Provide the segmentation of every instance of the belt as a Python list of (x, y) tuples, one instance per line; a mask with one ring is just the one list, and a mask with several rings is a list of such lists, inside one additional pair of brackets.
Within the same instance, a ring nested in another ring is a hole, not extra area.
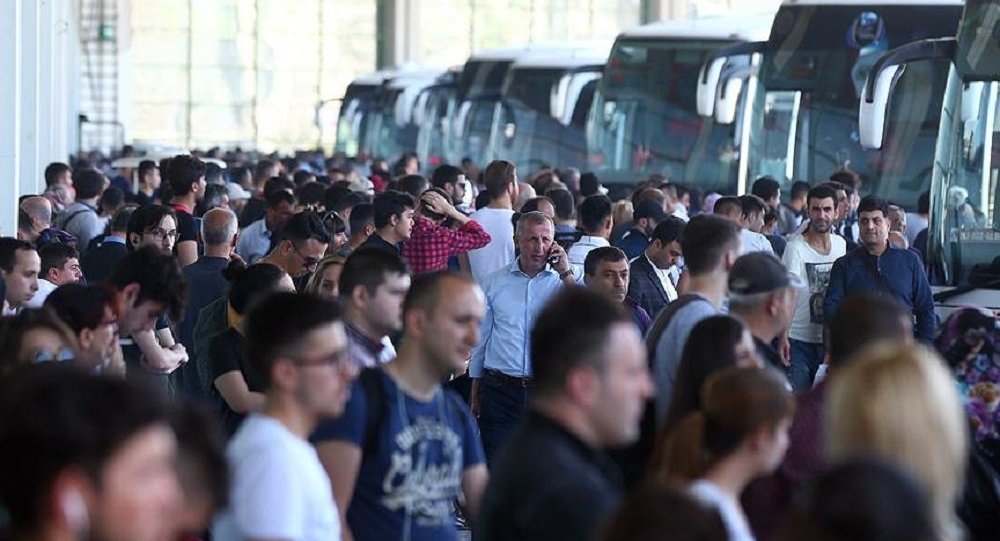
[(531, 378), (524, 378), (512, 376), (496, 370), (490, 369), (485, 369), (485, 375), (505, 385), (526, 388), (530, 387), (532, 382)]

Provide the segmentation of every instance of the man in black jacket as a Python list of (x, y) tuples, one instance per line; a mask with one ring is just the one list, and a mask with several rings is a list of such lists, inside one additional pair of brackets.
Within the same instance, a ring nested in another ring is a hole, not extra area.
[(531, 408), (509, 441), (513, 443), (500, 452), (484, 497), (476, 539), (483, 541), (530, 540), (549, 541), (590, 539), (617, 505), (621, 494), (620, 475), (615, 465), (604, 455), (604, 449), (626, 445), (638, 439), (640, 415), (653, 389), (638, 331), (620, 305), (593, 291), (570, 288), (559, 293), (540, 314), (531, 335), (531, 354), (534, 365)]
[(644, 252), (630, 263), (630, 279), (627, 297), (634, 299), (654, 320), (661, 310), (678, 297), (675, 284), (669, 275), (672, 267), (676, 265), (682, 254), (680, 240), (685, 224), (680, 218), (670, 217), (657, 225), (652, 234), (650, 243)]
[(83, 257), (81, 261), (81, 267), (88, 283), (96, 283), (103, 282), (114, 270), (117, 265), (128, 253), (126, 238), (129, 221), (136, 205), (126, 205), (117, 211), (112, 218), (109, 233), (101, 238), (100, 243), (92, 247)]

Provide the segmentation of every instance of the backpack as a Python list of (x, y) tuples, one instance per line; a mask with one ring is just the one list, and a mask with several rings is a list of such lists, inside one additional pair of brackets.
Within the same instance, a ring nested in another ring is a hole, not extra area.
[[(360, 388), (365, 397), (367, 410), (365, 421), (365, 427), (361, 446), (362, 452), (362, 462), (373, 456), (379, 449), (380, 430), (386, 419), (387, 412), (386, 401), (388, 395), (386, 387), (382, 379), (383, 370), (379, 367), (363, 368), (358, 377)], [(440, 389), (444, 394), (442, 398), (445, 402), (446, 415), (450, 417), (456, 413), (456, 402), (444, 389)]]

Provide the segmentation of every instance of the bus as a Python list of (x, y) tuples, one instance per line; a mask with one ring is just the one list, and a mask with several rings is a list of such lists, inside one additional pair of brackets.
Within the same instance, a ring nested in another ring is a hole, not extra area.
[(502, 88), (499, 101), (495, 104), (490, 133), (488, 153), (490, 159), (505, 159), (511, 161), (522, 171), (532, 171), (545, 164), (557, 167), (581, 167), (585, 161), (586, 149), (585, 125), (586, 119), (600, 75), (607, 58), (609, 46), (571, 51), (559, 54), (539, 53), (525, 55), (512, 64)]
[(764, 39), (771, 25), (774, 11), (736, 17), (708, 16), (685, 20), (652, 23), (625, 31), (617, 37), (596, 90), (586, 127), (588, 151), (587, 169), (595, 171), (604, 184), (634, 184), (656, 173), (671, 179), (718, 191), (735, 191), (739, 140), (730, 126), (716, 125), (699, 116), (696, 109), (696, 81), (700, 67), (715, 52), (726, 45)]
[(862, 178), (864, 192), (874, 194), (911, 208), (930, 183), (933, 154), (947, 71), (943, 63), (928, 63), (901, 75), (896, 85), (913, 88), (912, 100), (898, 102), (890, 120), (891, 140), (879, 151), (866, 150), (861, 144), (858, 117), (859, 98), (870, 70), (878, 59), (889, 50), (919, 39), (954, 36), (961, 14), (961, 0), (858, 0), (852, 1), (786, 0), (776, 13), (768, 40), (721, 51), (707, 61), (698, 82), (699, 113), (724, 123), (731, 115), (726, 110), (713, 110), (718, 97), (727, 85), (726, 65), (734, 59), (745, 59), (747, 54), (760, 56), (748, 121), (740, 128), (747, 132), (746, 158), (742, 162), (736, 194), (746, 193), (754, 179), (768, 174), (787, 187), (796, 179), (812, 183), (826, 179), (837, 170), (852, 170)]
[(531, 43), (518, 47), (486, 50), (475, 53), (468, 58), (458, 78), (454, 92), (454, 106), (450, 108), (449, 115), (451, 126), (445, 144), (448, 163), (459, 164), (464, 157), (483, 167), (489, 158), (488, 150), (493, 114), (510, 67), (518, 58), (528, 53), (564, 51), (575, 48), (578, 44), (568, 43)]
[(1000, 193), (997, 186), (1000, 173), (1000, 45), (995, 36), (1000, 35), (1000, 0), (968, 0), (955, 38), (924, 40), (901, 47), (885, 55), (868, 77), (859, 113), (864, 143), (871, 148), (884, 148), (891, 140), (892, 119), (900, 107), (919, 96), (921, 89), (894, 82), (909, 73), (943, 62), (946, 67), (946, 82), (939, 114), (940, 120), (934, 147), (929, 156), (910, 156), (932, 167), (930, 190), (931, 209), (927, 239), (927, 264), (932, 281), (938, 313), (944, 315), (961, 306), (975, 305), (1000, 310)]
[(383, 70), (358, 77), (349, 84), (341, 101), (336, 127), (334, 153), (346, 156), (357, 156), (361, 148), (368, 126), (368, 114), (374, 106), (376, 92), (385, 80), (392, 74), (392, 70)]
[(423, 89), (417, 99), (414, 111), (414, 121), (417, 127), (416, 152), (425, 174), (430, 175), (436, 167), (447, 162), (446, 145), (451, 127), (450, 123), (451, 113), (454, 107), (458, 76), (461, 68), (451, 68), (444, 73), (438, 76), (433, 84)]
[(417, 147), (418, 125), (415, 116), (418, 99), (424, 90), (434, 84), (437, 77), (441, 75), (441, 70), (407, 69), (386, 77), (376, 90), (372, 98), (363, 138), (362, 149), (370, 156), (383, 158), (390, 161), (397, 159), (404, 152), (413, 150)]

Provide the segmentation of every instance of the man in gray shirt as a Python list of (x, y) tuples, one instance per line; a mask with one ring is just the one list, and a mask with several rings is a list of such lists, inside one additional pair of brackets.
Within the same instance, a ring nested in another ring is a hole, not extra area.
[(659, 314), (646, 338), (656, 390), (656, 402), (655, 407), (657, 426), (662, 425), (672, 398), (673, 385), (686, 341), (693, 327), (700, 321), (718, 313), (727, 293), (728, 273), (741, 251), (740, 229), (736, 224), (718, 216), (704, 214), (694, 217), (687, 225), (680, 241), (685, 258), (685, 270), (689, 275), (688, 290)]
[(91, 240), (104, 232), (106, 221), (99, 217), (97, 209), (98, 202), (108, 183), (104, 175), (93, 169), (79, 169), (73, 175), (73, 183), (76, 190), (75, 202), (60, 213), (57, 224), (60, 228), (74, 236), (77, 240), (77, 248), (82, 256), (86, 251)]

